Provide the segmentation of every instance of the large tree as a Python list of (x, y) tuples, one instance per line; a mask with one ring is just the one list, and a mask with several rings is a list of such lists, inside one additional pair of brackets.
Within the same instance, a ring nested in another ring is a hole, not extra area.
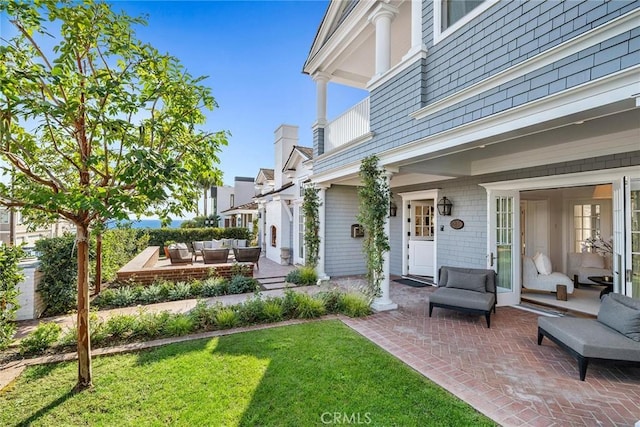
[(220, 146), (226, 144), (227, 133), (206, 131), (204, 110), (217, 106), (209, 88), (202, 84), (203, 77), (193, 78), (177, 60), (136, 39), (133, 26), (147, 23), (142, 19), (115, 12), (109, 4), (90, 1), (38, 0), (36, 1), (0, 1), (0, 10), (13, 26), (13, 35), (0, 46), (0, 165), (13, 176), (13, 186), (0, 184), (0, 205), (19, 208), (27, 218), (41, 221), (61, 216), (74, 223), (77, 230), (78, 285), (78, 389), (89, 387), (92, 381), (89, 327), (89, 230), (109, 219), (126, 219), (131, 214), (155, 213), (165, 217), (193, 209), (202, 188), (194, 178), (215, 167)]

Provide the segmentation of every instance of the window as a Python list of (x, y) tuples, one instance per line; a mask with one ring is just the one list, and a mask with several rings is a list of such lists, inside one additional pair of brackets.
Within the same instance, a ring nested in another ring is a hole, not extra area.
[(482, 14), (493, 5), (500, 3), (499, 0), (439, 0), (434, 2), (434, 9), (433, 16), (434, 22), (433, 27), (434, 43), (436, 44)]
[(0, 210), (0, 224), (8, 224), (9, 222), (9, 210), (5, 209), (1, 209), (3, 210)]
[(414, 207), (414, 237), (421, 238), (426, 238), (434, 236), (434, 224), (433, 220), (434, 212), (434, 207), (422, 204), (416, 204)]
[(230, 207), (234, 207), (235, 206), (234, 203), (235, 202), (234, 198), (234, 194), (230, 194)]
[(441, 31), (444, 31), (460, 20), (474, 9), (484, 2), (484, 0), (442, 0), (441, 13)]
[(272, 247), (276, 247), (277, 241), (277, 230), (276, 226), (271, 225), (270, 230), (271, 236), (270, 234), (271, 245)]
[(579, 253), (583, 251), (585, 240), (589, 238), (594, 238), (601, 235), (601, 206), (598, 204), (575, 204), (574, 209), (573, 223), (574, 225), (574, 241), (573, 248), (574, 252)]

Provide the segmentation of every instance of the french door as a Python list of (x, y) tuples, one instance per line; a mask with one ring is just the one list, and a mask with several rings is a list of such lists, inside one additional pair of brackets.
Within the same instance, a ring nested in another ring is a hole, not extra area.
[(498, 305), (512, 305), (520, 303), (520, 229), (519, 192), (508, 190), (488, 190), (488, 235), (487, 264), (488, 268), (495, 270), (497, 274)]
[(427, 276), (433, 277), (435, 269), (434, 262), (434, 209), (433, 202), (416, 201), (412, 201), (410, 206), (411, 214), (410, 220), (409, 257), (408, 273), (412, 275)]
[(614, 291), (640, 300), (640, 179), (631, 179), (627, 176), (613, 182), (614, 233), (613, 240), (613, 263)]

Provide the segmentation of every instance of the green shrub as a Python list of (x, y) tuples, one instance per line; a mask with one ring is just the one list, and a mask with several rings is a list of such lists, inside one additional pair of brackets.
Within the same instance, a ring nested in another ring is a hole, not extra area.
[(228, 286), (228, 290), (229, 294), (237, 294), (248, 293), (253, 292), (259, 289), (259, 282), (251, 277), (246, 277), (239, 275), (234, 275), (230, 281)]
[(193, 280), (190, 284), (190, 292), (191, 296), (196, 297), (202, 296), (203, 284), (203, 282), (199, 280)]
[(39, 269), (43, 272), (39, 290), (46, 308), (45, 315), (53, 315), (66, 313), (77, 307), (77, 254), (75, 248), (75, 236), (67, 233), (65, 236), (38, 240), (35, 244), (36, 251), (40, 253), (39, 260)]
[(213, 278), (209, 278), (202, 282), (202, 297), (212, 297), (224, 295), (228, 293), (228, 281), (221, 277), (217, 277)]
[(173, 301), (178, 300), (182, 300), (190, 298), (191, 294), (191, 287), (189, 283), (183, 282), (177, 282), (174, 286), (169, 292), (168, 298)]
[(317, 283), (317, 274), (314, 268), (310, 267), (300, 267), (288, 273), (285, 280), (290, 283), (298, 285), (313, 285)]
[(295, 292), (290, 289), (286, 289), (281, 304), (283, 313), (283, 317), (290, 318), (295, 316), (298, 303), (297, 302), (297, 296), (296, 292)]
[(343, 293), (337, 288), (334, 288), (329, 291), (317, 294), (323, 301), (327, 313), (337, 313), (341, 311), (342, 297)]
[(41, 353), (53, 345), (60, 337), (62, 330), (61, 326), (53, 322), (39, 324), (34, 331), (33, 331), (20, 341), (20, 354), (30, 354)]
[(251, 324), (258, 323), (264, 319), (264, 303), (259, 296), (254, 297), (256, 298), (249, 299), (243, 303), (238, 305), (236, 310), (239, 318), (239, 322), (243, 324)]
[(137, 316), (133, 315), (116, 315), (109, 318), (105, 323), (104, 328), (106, 333), (116, 339), (125, 339), (129, 337), (135, 330), (137, 320)]
[(283, 309), (282, 304), (279, 300), (271, 299), (264, 302), (263, 309), (263, 317), (265, 321), (272, 322), (277, 322), (283, 319)]
[(162, 286), (158, 284), (153, 284), (142, 289), (139, 296), (139, 302), (142, 304), (150, 304), (159, 302), (163, 300), (162, 292), (163, 290)]
[(18, 308), (18, 297), (19, 293), (18, 286), (23, 277), (18, 264), (24, 253), (20, 247), (14, 246), (6, 246), (0, 243), (0, 351), (5, 349), (12, 343), (16, 330), (15, 321)]
[(288, 273), (285, 278), (285, 281), (289, 283), (296, 284), (300, 284), (301, 282), (301, 274), (300, 269), (296, 268)]
[(165, 329), (166, 333), (170, 336), (179, 336), (186, 335), (190, 333), (194, 330), (195, 323), (193, 322), (192, 318), (187, 315), (183, 314), (177, 314), (170, 317), (167, 321), (165, 325)]
[(222, 308), (216, 313), (215, 318), (215, 324), (221, 329), (227, 329), (235, 327), (239, 322), (238, 316), (234, 310), (230, 308)]
[(165, 311), (157, 313), (148, 313), (141, 310), (138, 315), (133, 334), (137, 336), (148, 338), (155, 338), (161, 336), (166, 329), (166, 325), (171, 317), (170, 313)]
[[(121, 227), (107, 230), (102, 233), (102, 282), (109, 282), (115, 280), (117, 271), (148, 246), (149, 238), (148, 233), (134, 229)], [(91, 262), (90, 267), (91, 276), (95, 278), (95, 262)], [(95, 244), (95, 234), (92, 238), (92, 244)]]
[(111, 300), (111, 305), (117, 307), (124, 307), (134, 305), (137, 300), (137, 294), (133, 287), (127, 286), (123, 286), (125, 287), (118, 288), (114, 290), (114, 294)]
[(189, 311), (189, 315), (194, 323), (194, 328), (197, 330), (206, 330), (211, 328), (214, 324), (214, 318), (216, 310), (216, 306), (208, 307), (204, 300), (198, 300), (195, 307)]
[(371, 314), (371, 309), (367, 298), (359, 294), (351, 293), (341, 294), (340, 303), (340, 311), (344, 314), (350, 317), (362, 317)]
[(296, 309), (297, 317), (307, 319), (319, 317), (325, 314), (326, 310), (323, 301), (320, 299), (315, 298), (305, 293), (297, 294), (296, 299), (297, 304)]

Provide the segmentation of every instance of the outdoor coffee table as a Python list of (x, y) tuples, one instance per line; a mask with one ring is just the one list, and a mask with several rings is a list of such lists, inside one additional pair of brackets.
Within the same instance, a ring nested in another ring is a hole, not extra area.
[(613, 291), (613, 278), (610, 276), (589, 276), (588, 279), (597, 284), (607, 286), (601, 291), (600, 296), (600, 300), (603, 296), (603, 295), (607, 294)]

